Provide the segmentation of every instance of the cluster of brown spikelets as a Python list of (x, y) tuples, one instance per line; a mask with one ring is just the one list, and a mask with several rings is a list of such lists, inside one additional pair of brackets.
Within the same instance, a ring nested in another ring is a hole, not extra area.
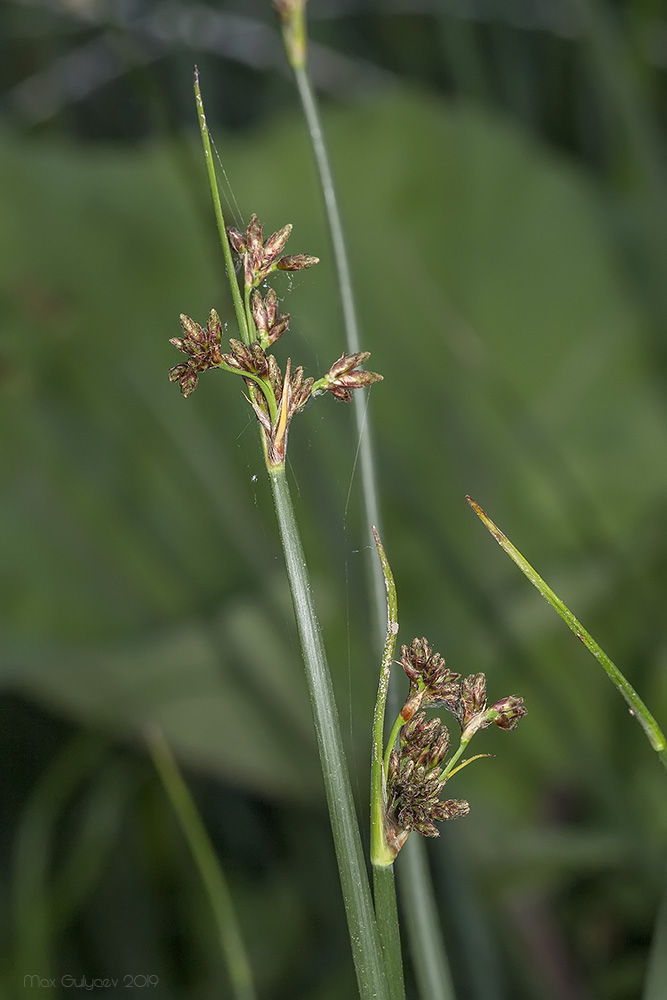
[(205, 328), (186, 316), (180, 315), (183, 337), (171, 339), (171, 343), (187, 356), (187, 360), (173, 367), (169, 374), (170, 380), (178, 382), (184, 396), (190, 395), (197, 386), (199, 375), (212, 367), (237, 373), (243, 377), (248, 389), (248, 397), (263, 431), (268, 464), (276, 467), (284, 462), (288, 430), (292, 416), (301, 410), (312, 396), (330, 391), (338, 400), (349, 401), (353, 396), (351, 390), (369, 385), (381, 379), (381, 375), (360, 368), (369, 357), (369, 352), (342, 355), (320, 379), (305, 378), (302, 366), (292, 369), (291, 359), (287, 360), (284, 375), (273, 354), (266, 353), (289, 328), (290, 314), (278, 314), (278, 296), (272, 287), (263, 296), (259, 288), (275, 271), (299, 271), (318, 263), (318, 258), (304, 254), (282, 255), (292, 229), (290, 223), (263, 240), (263, 228), (257, 216), (253, 214), (244, 234), (232, 227), (227, 228), (229, 243), (240, 259), (246, 314), (246, 329), (241, 331), (243, 340), (230, 339), (230, 352), (221, 353), (222, 328), (218, 314), (212, 309)]

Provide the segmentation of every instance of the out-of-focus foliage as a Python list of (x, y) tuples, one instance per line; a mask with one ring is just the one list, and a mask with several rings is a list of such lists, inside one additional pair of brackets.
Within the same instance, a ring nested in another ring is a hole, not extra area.
[[(276, 351), (320, 375), (344, 349), (330, 253), (306, 138), (287, 80), (278, 77), (279, 42), (264, 4), (209, 12), (210, 31), (202, 7), (9, 4), (0, 13), (16, 53), (5, 69), (6, 117), (0, 143), (0, 407), (2, 423), (0, 549), (3, 793), (7, 803), (3, 982), (13, 996), (27, 975), (158, 975), (161, 996), (210, 997), (225, 982), (204, 900), (166, 803), (141, 752), (142, 729), (159, 722), (192, 774), (202, 809), (228, 873), (264, 998), (348, 998), (353, 986), (305, 688), (257, 435), (235, 378), (208, 372), (188, 401), (166, 379), (181, 311), (202, 321), (214, 306), (234, 333), (200, 152), (192, 137), (191, 62), (198, 59), (214, 139), (233, 189), (228, 221), (239, 224), (256, 210), (269, 230), (293, 222), (289, 252), (317, 253), (323, 262), (280, 288), (293, 324)], [(491, 697), (521, 692), (530, 714), (514, 736), (486, 732), (477, 749), (497, 754), (454, 779), (473, 810), (431, 846), (454, 968), (462, 997), (626, 998), (640, 992), (664, 872), (665, 780), (639, 731), (605, 677), (482, 530), (462, 498), (475, 495), (622, 666), (660, 721), (667, 722), (666, 543), (662, 525), (667, 491), (664, 344), (664, 191), (653, 104), (664, 84), (656, 62), (644, 62), (643, 90), (624, 61), (612, 80), (608, 11), (581, 5), (574, 20), (521, 27), (507, 7), (472, 21), (456, 13), (355, 10), (312, 0), (315, 75), (329, 92), (346, 97), (325, 114), (359, 296), (363, 345), (386, 380), (369, 393), (384, 518), (383, 537), (398, 585), (402, 642), (425, 634), (454, 670), (487, 672)], [(377, 672), (367, 598), (353, 420), (348, 408), (326, 397), (295, 419), (290, 438), (291, 473), (362, 812), (367, 796), (370, 722)], [(645, 39), (654, 21), (638, 6), (626, 11), (626, 38)], [(656, 960), (652, 1000), (667, 987)], [(245, 116), (244, 131), (224, 129)], [(150, 131), (157, 111), (165, 129)]]

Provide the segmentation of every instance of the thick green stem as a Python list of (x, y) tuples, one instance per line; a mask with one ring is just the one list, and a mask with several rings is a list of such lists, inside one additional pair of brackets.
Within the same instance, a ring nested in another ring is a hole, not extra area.
[(568, 608), (539, 575), (507, 537), (491, 520), (477, 503), (468, 496), (468, 502), (480, 519), (503, 549), (517, 565), (542, 596), (557, 612), (582, 643), (599, 662), (628, 705), (631, 714), (641, 725), (649, 742), (658, 755), (663, 765), (667, 771), (667, 739), (653, 716), (635, 690), (619, 669)]
[(161, 731), (153, 729), (147, 736), (148, 746), (156, 769), (172, 805), (195, 862), (212, 909), (217, 927), (221, 949), (226, 963), (235, 1000), (256, 1000), (251, 970), (240, 929), (224, 874), (192, 797), (182, 777), (175, 760)]
[(227, 235), (221, 201), (218, 187), (209, 134), (199, 82), (198, 70), (195, 66), (194, 86), (198, 118), (203, 146), (207, 171), (218, 231), (222, 247), (229, 284), (231, 291), (239, 332), (244, 343), (250, 344), (250, 332), (246, 318), (240, 291), (235, 275), (235, 269), (231, 249)]
[(360, 996), (364, 1000), (377, 1000), (391, 997), (389, 993), (356, 814), (352, 795), (330, 675), (319, 625), (315, 614), (307, 569), (284, 467), (280, 466), (268, 470), (275, 505), (304, 661), (330, 817)]
[(393, 865), (373, 865), (373, 882), (375, 906), (379, 933), (382, 946), (389, 989), (390, 1000), (405, 1000), (405, 993), (400, 934), (397, 907)]

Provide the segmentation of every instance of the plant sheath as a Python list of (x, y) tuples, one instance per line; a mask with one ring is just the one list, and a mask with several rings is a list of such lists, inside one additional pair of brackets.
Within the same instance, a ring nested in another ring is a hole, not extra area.
[(373, 527), (373, 534), (381, 564), (387, 595), (387, 626), (378, 691), (374, 713), (371, 774), (371, 858), (373, 869), (373, 878), (375, 910), (383, 952), (391, 1000), (404, 1000), (405, 992), (403, 976), (402, 956), (393, 867), (395, 852), (390, 849), (385, 836), (385, 812), (386, 786), (383, 759), (384, 728), (387, 694), (398, 630), (397, 596), (393, 575), (377, 530)]

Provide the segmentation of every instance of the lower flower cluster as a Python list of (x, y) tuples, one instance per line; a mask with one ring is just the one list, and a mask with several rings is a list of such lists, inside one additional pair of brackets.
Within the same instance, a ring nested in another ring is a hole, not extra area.
[[(514, 729), (526, 712), (522, 697), (511, 695), (487, 707), (486, 678), (482, 672), (464, 677), (447, 669), (443, 656), (433, 650), (426, 638), (415, 638), (409, 647), (404, 645), (401, 651), (401, 664), (411, 684), (408, 696), (399, 716), (398, 746), (390, 749), (386, 771), (385, 837), (389, 848), (397, 854), (412, 830), (431, 837), (440, 835), (435, 823), (463, 816), (469, 812), (469, 803), (462, 799), (440, 799), (440, 794), (450, 777), (477, 757), (458, 762), (475, 732), (494, 724), (504, 730)], [(424, 708), (445, 707), (457, 721), (461, 730), (459, 747), (447, 761), (450, 742), (449, 732), (438, 717), (428, 719)]]

